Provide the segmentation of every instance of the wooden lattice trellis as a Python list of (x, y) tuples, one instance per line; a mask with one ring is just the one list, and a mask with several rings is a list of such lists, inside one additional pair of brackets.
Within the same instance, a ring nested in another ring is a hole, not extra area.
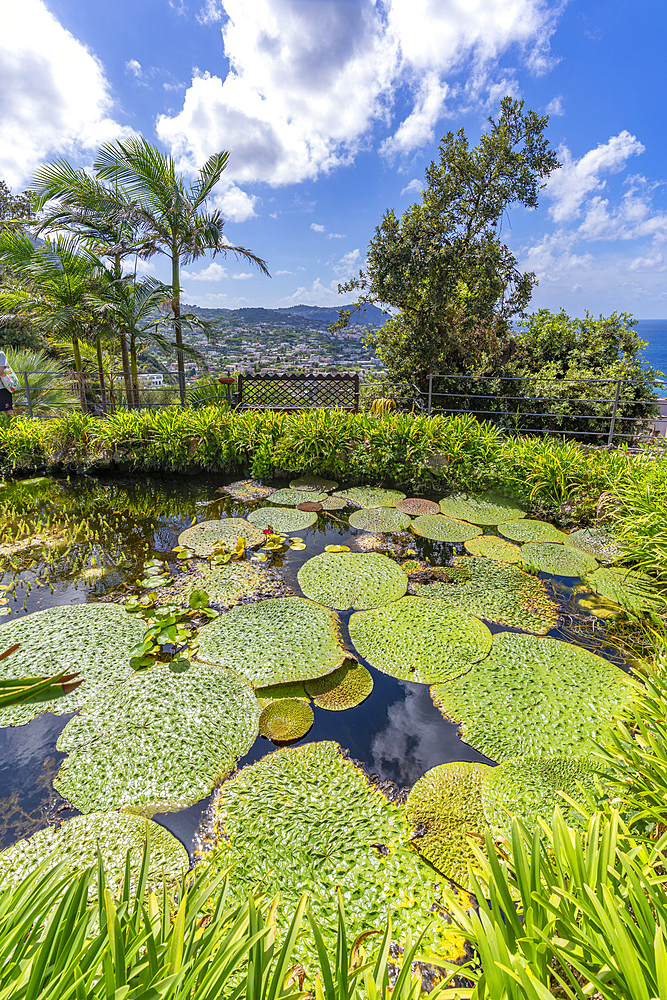
[(238, 375), (237, 404), (244, 408), (287, 410), (322, 408), (340, 408), (353, 412), (358, 412), (359, 402), (359, 374), (336, 373), (331, 374), (283, 375)]

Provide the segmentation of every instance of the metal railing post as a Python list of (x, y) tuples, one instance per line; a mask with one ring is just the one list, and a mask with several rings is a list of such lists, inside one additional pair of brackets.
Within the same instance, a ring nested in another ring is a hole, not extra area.
[(359, 410), (359, 374), (355, 372), (353, 385), (354, 391), (354, 407), (353, 412), (358, 414)]
[(607, 449), (610, 450), (613, 444), (613, 439), (620, 393), (622, 379), (617, 380), (615, 395), (614, 399), (607, 443)]
[(433, 375), (429, 373), (428, 378), (428, 395), (427, 416), (429, 417), (431, 416), (432, 398), (432, 393)]
[(28, 374), (25, 370), (23, 373), (23, 377), (27, 400), (29, 418), (33, 418), (33, 409), (28, 378)]

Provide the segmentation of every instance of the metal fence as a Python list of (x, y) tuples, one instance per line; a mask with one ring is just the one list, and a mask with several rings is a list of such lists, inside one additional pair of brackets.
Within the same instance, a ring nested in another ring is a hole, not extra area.
[(359, 389), (360, 383), (358, 374), (342, 373), (325, 374), (314, 373), (302, 375), (249, 375), (239, 374), (236, 403), (243, 408), (289, 410), (323, 408), (340, 408), (353, 412), (359, 412)]

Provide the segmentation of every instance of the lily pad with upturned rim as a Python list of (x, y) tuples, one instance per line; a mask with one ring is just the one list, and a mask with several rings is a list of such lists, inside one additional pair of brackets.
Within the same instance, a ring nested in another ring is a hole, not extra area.
[(398, 679), (430, 684), (456, 677), (467, 672), (475, 662), (484, 658), (492, 647), (492, 637), (488, 628), (476, 618), (442, 600), (411, 596), (406, 596), (397, 601), (379, 608), (353, 613), (349, 622), (350, 637), (358, 653), (375, 668)]
[(373, 553), (355, 553), (349, 552), (333, 553), (323, 552), (309, 559), (299, 570), (297, 576), (299, 584), (305, 596), (320, 603), (338, 610), (371, 608), (397, 600), (405, 594), (408, 580), (406, 574), (398, 564), (385, 555)]
[(349, 518), (350, 526), (373, 533), (382, 532), (393, 532), (406, 529), (411, 523), (410, 517), (392, 507), (379, 507), (375, 508), (367, 508), (354, 511)]
[(444, 541), (454, 544), (467, 541), (482, 534), (482, 529), (469, 523), (439, 514), (418, 516), (412, 523), (412, 527), (416, 534), (431, 540)]
[(309, 704), (301, 700), (287, 698), (273, 701), (264, 708), (259, 718), (259, 728), (260, 734), (274, 742), (288, 742), (303, 738), (312, 727), (314, 720), (314, 714)]
[(288, 508), (275, 508), (263, 507), (249, 513), (248, 520), (259, 529), (267, 529), (271, 526), (274, 530), (288, 533), (305, 529), (317, 523), (317, 514)]
[(493, 526), (509, 520), (525, 517), (525, 512), (513, 501), (492, 492), (488, 492), (476, 496), (460, 493), (440, 500), (440, 507), (443, 514), (447, 516), (483, 526)]
[(421, 515), (436, 514), (440, 513), (440, 509), (439, 504), (429, 500), (421, 498), (407, 498), (396, 503), (396, 508), (404, 513), (411, 515)]
[(542, 572), (547, 574), (568, 577), (583, 577), (598, 566), (597, 560), (591, 555), (557, 543), (527, 543), (522, 548), (522, 564), (532, 572)]
[(503, 522), (498, 525), (498, 531), (506, 538), (519, 543), (544, 543), (563, 544), (568, 536), (550, 523), (526, 518)]
[(503, 538), (493, 535), (480, 535), (465, 542), (465, 548), (472, 556), (481, 557), (512, 564), (520, 562), (521, 558), (521, 548)]
[(406, 495), (400, 491), (382, 489), (370, 487), (354, 487), (354, 488), (336, 493), (333, 496), (350, 501), (350, 505), (355, 505), (366, 508), (387, 507), (395, 507), (397, 502), (406, 499)]
[(180, 534), (178, 538), (178, 545), (192, 549), (199, 556), (204, 557), (210, 555), (215, 547), (221, 543), (228, 547), (233, 549), (240, 538), (244, 539), (246, 548), (251, 548), (259, 545), (265, 540), (262, 532), (248, 520), (241, 518), (224, 518), (226, 519), (203, 521), (191, 526)]
[(316, 490), (327, 492), (331, 490), (335, 490), (338, 486), (338, 483), (316, 475), (312, 475), (308, 474), (297, 479), (290, 481), (289, 485), (290, 489), (295, 490), (311, 491)]
[(294, 507), (306, 501), (311, 502), (322, 502), (328, 498), (327, 492), (318, 491), (306, 491), (298, 489), (282, 489), (274, 492), (270, 498), (270, 502), (280, 505)]
[(325, 677), (306, 682), (305, 689), (318, 707), (330, 711), (344, 711), (358, 706), (370, 696), (374, 685), (372, 677), (367, 669), (362, 665), (348, 658), (340, 668)]

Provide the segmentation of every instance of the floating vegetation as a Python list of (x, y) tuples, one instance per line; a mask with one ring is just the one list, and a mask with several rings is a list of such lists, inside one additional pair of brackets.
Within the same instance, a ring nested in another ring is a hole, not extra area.
[(330, 553), (338, 553), (349, 552), (350, 550), (349, 546), (342, 545), (338, 544), (330, 544), (325, 547), (325, 552)]
[(242, 599), (264, 595), (283, 596), (276, 592), (280, 585), (267, 570), (247, 562), (235, 562), (209, 568), (199, 568), (183, 581), (182, 588), (188, 595), (191, 587), (201, 588), (207, 592), (210, 602), (230, 608)]
[(205, 521), (193, 525), (181, 533), (178, 538), (178, 545), (191, 549), (199, 556), (210, 556), (215, 548), (222, 546), (232, 549), (242, 539), (246, 548), (251, 548), (259, 545), (265, 540), (260, 528), (249, 521), (242, 518), (230, 518)]
[(492, 638), (489, 629), (476, 618), (445, 601), (421, 597), (407, 596), (391, 604), (379, 608), (353, 613), (349, 623), (350, 637), (360, 655), (374, 667), (396, 678), (420, 683), (433, 684), (456, 677), (470, 669), (473, 663), (485, 657), (491, 648)]
[(202, 629), (199, 634), (199, 658), (226, 668), (248, 678), (255, 687), (310, 679), (328, 674), (341, 664), (346, 655), (339, 638), (339, 619), (330, 609), (302, 598), (292, 597), (274, 599), (236, 607)]
[(46, 710), (58, 715), (74, 712), (91, 699), (101, 697), (133, 674), (130, 664), (131, 648), (143, 640), (144, 624), (126, 613), (124, 609), (114, 604), (92, 603), (49, 608), (0, 625), (0, 651), (18, 642), (21, 646), (13, 655), (0, 663), (0, 677), (10, 679), (31, 676), (36, 673), (53, 676), (62, 673), (78, 673), (81, 685), (69, 693), (48, 702), (48, 706), (41, 701), (0, 707), (0, 722), (4, 725), (23, 725)]
[(412, 515), (417, 515), (440, 514), (440, 509), (439, 504), (429, 500), (420, 498), (407, 498), (396, 503), (396, 508), (405, 513)]
[(97, 892), (96, 865), (99, 850), (104, 864), (107, 887), (114, 898), (123, 885), (128, 851), (130, 860), (130, 885), (133, 892), (138, 882), (143, 855), (143, 846), (147, 836), (150, 840), (150, 864), (146, 885), (148, 891), (161, 892), (164, 882), (177, 884), (189, 868), (188, 854), (180, 842), (163, 827), (142, 817), (126, 813), (98, 812), (83, 816), (76, 816), (59, 824), (42, 829), (28, 839), (21, 840), (0, 853), (0, 883), (5, 887), (17, 885), (50, 857), (63, 864), (62, 875), (78, 873), (89, 866), (94, 868), (89, 890), (91, 896)]
[(275, 700), (286, 698), (299, 698), (308, 700), (308, 696), (303, 682), (291, 682), (291, 683), (268, 685), (255, 688), (255, 695), (262, 707)]
[(398, 502), (406, 499), (405, 494), (398, 491), (374, 488), (370, 487), (357, 487), (334, 494), (334, 496), (344, 499), (350, 504), (366, 508), (387, 507), (395, 507)]
[(346, 500), (336, 496), (332, 496), (321, 502), (323, 510), (328, 511), (337, 510), (341, 510), (349, 506)]
[(529, 571), (568, 577), (582, 577), (596, 568), (598, 564), (594, 557), (584, 552), (556, 543), (528, 543), (522, 547), (522, 562)]
[(394, 532), (406, 529), (411, 523), (410, 517), (394, 508), (390, 507), (377, 507), (354, 511), (349, 518), (350, 526), (373, 533), (382, 532)]
[(321, 503), (317, 502), (309, 501), (305, 501), (305, 502), (298, 504), (296, 508), (297, 510), (309, 512), (319, 512), (324, 509)]
[(623, 549), (615, 540), (611, 532), (601, 527), (589, 527), (572, 532), (566, 536), (565, 545), (586, 552), (602, 562), (609, 562), (619, 557), (623, 553)]
[(416, 783), (410, 791), (406, 805), (407, 820), (419, 831), (413, 833), (412, 844), (436, 869), (463, 887), (469, 890), (468, 863), (474, 860), (469, 839), (470, 835), (482, 836), (488, 825), (485, 819), (481, 793), (490, 772), (497, 770), (485, 764), (456, 762), (442, 764), (430, 769)]
[(294, 480), (290, 481), (289, 486), (291, 490), (320, 491), (327, 492), (331, 490), (335, 490), (338, 486), (337, 482), (315, 475), (309, 474)]
[(260, 483), (253, 480), (241, 480), (220, 488), (215, 492), (222, 493), (227, 493), (235, 499), (241, 501), (252, 501), (258, 499), (264, 499), (276, 491), (274, 488), (265, 486)]
[(525, 513), (515, 502), (492, 492), (488, 492), (477, 496), (465, 494), (455, 494), (440, 501), (441, 512), (448, 517), (464, 520), (474, 524), (485, 526), (493, 526), (509, 520), (524, 517)]
[(185, 672), (175, 672), (170, 664), (157, 664), (114, 689), (111, 697), (94, 699), (69, 722), (58, 739), (58, 750), (69, 753), (53, 785), (82, 812), (117, 807), (146, 814), (188, 806), (208, 795), (215, 784), (234, 770), (237, 759), (248, 751), (257, 736), (259, 709), (250, 685), (241, 678), (211, 666), (193, 663)]
[(469, 523), (439, 514), (430, 514), (417, 517), (411, 524), (416, 534), (429, 539), (454, 543), (464, 542), (482, 534), (481, 529)]
[(340, 668), (325, 677), (306, 682), (305, 687), (307, 694), (311, 696), (318, 707), (324, 709), (332, 711), (343, 711), (356, 707), (369, 697), (373, 689), (373, 680), (368, 670), (353, 660), (347, 659)]
[(311, 526), (317, 522), (317, 514), (303, 511), (287, 509), (263, 507), (249, 513), (248, 520), (258, 528), (264, 530), (270, 528), (274, 530), (287, 533), (302, 530)]
[(493, 559), (497, 561), (509, 563), (518, 563), (521, 559), (521, 548), (503, 538), (493, 535), (480, 535), (465, 542), (465, 548), (471, 555)]
[(407, 530), (393, 533), (379, 534), (368, 533), (356, 536), (353, 540), (355, 547), (363, 551), (373, 551), (388, 554), (395, 558), (403, 558), (416, 555), (414, 537)]
[(288, 742), (300, 739), (308, 733), (314, 723), (314, 714), (309, 704), (296, 698), (286, 698), (273, 701), (264, 708), (259, 719), (259, 731), (262, 736), (274, 742)]
[(431, 688), (433, 700), (445, 717), (461, 724), (462, 739), (493, 760), (500, 761), (523, 755), (552, 756), (556, 754), (585, 755), (591, 741), (602, 737), (613, 716), (632, 695), (635, 685), (617, 666), (585, 649), (548, 637), (503, 633), (494, 636), (489, 657), (471, 668), (467, 674)]
[(306, 597), (337, 610), (371, 608), (397, 600), (405, 594), (407, 587), (407, 576), (398, 564), (383, 554), (342, 552), (337, 554), (324, 552), (308, 560), (299, 570), (297, 576), (299, 584)]
[(498, 531), (507, 538), (517, 543), (546, 543), (561, 544), (568, 538), (566, 534), (547, 522), (526, 518), (503, 522), (498, 525)]
[(413, 941), (425, 930), (420, 950), (426, 961), (454, 960), (464, 953), (464, 941), (446, 932), (451, 929), (441, 917), (437, 876), (409, 848), (409, 831), (404, 809), (389, 802), (351, 761), (343, 757), (337, 744), (325, 741), (276, 751), (243, 770), (221, 786), (213, 808), (215, 848), (201, 864), (220, 873), (230, 868), (230, 894), (240, 904), (247, 902), (248, 892), (259, 883), (269, 898), (280, 892), (279, 923), (294, 910), (304, 891), (309, 893), (311, 911), (329, 944), (335, 942), (337, 923), (336, 889), (339, 885), (345, 901), (347, 929), (352, 941), (363, 931), (383, 926), (388, 908), (393, 922), (393, 939), (400, 948), (409, 933)]
[[(558, 605), (548, 597), (543, 583), (536, 577), (524, 572), (515, 565), (477, 557), (464, 557), (455, 559), (455, 567), (461, 567), (471, 574), (471, 580), (453, 584), (436, 580), (427, 583), (411, 582), (414, 592), (419, 596), (445, 600), (480, 618), (544, 635), (558, 623)], [(451, 567), (445, 567), (445, 573), (449, 573)]]
[(327, 499), (327, 493), (310, 490), (304, 495), (304, 489), (282, 489), (276, 491), (271, 495), (270, 502), (276, 504), (295, 507), (307, 500), (314, 502), (321, 502)]
[(583, 823), (582, 814), (573, 808), (560, 792), (578, 801), (595, 794), (595, 783), (594, 764), (589, 758), (570, 756), (529, 757), (511, 759), (489, 770), (485, 784), (481, 789), (485, 818), (496, 834), (510, 835), (512, 818), (516, 817), (522, 820), (530, 830), (538, 829), (538, 817), (550, 818), (558, 805), (569, 826), (580, 827)]
[(594, 592), (607, 600), (629, 610), (635, 611), (657, 610), (664, 609), (665, 601), (656, 591), (652, 580), (643, 574), (620, 567), (600, 567), (586, 576), (586, 582)]

